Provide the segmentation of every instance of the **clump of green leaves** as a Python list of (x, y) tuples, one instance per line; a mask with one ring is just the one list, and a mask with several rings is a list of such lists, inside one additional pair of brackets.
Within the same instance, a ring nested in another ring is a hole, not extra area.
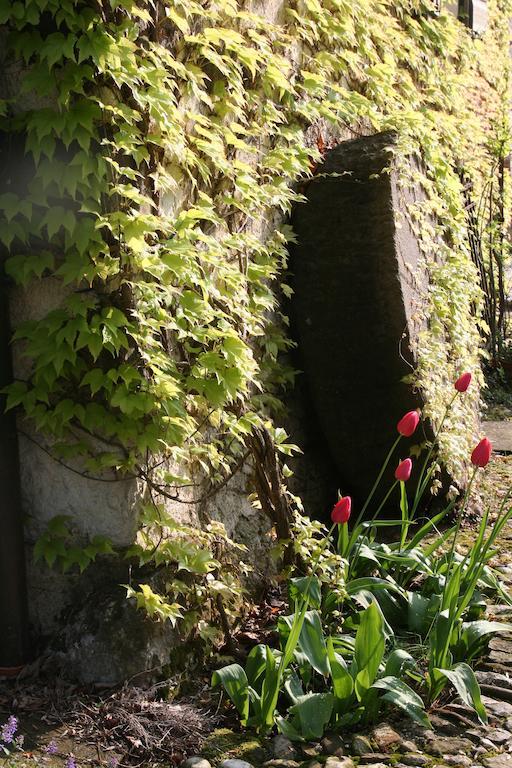
[(100, 555), (114, 554), (114, 550), (108, 538), (98, 535), (94, 536), (87, 544), (82, 547), (76, 544), (76, 537), (72, 529), (70, 516), (59, 515), (49, 521), (44, 532), (38, 539), (34, 547), (34, 558), (36, 562), (43, 559), (49, 567), (55, 567), (63, 572), (67, 572), (74, 566), (78, 566), (79, 571), (83, 572)]

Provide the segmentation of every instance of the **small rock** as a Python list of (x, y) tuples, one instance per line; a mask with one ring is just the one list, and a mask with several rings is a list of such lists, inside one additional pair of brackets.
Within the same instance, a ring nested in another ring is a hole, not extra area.
[(297, 756), (297, 752), (291, 740), (282, 734), (279, 734), (272, 739), (272, 751), (275, 758), (280, 759), (289, 759), (294, 760)]
[(356, 734), (352, 739), (351, 746), (352, 753), (357, 756), (359, 756), (370, 753), (373, 751), (372, 745), (370, 739), (360, 734)]
[(372, 730), (371, 735), (372, 739), (380, 750), (384, 752), (395, 751), (391, 748), (402, 744), (402, 737), (386, 723), (383, 723)]
[(366, 764), (366, 768), (389, 768), (389, 765), (386, 764), (381, 762), (378, 762), (374, 763), (370, 763)]
[(480, 745), (486, 749), (488, 751), (493, 751), (495, 750), (496, 746), (493, 741), (486, 737), (481, 737), (480, 741)]
[(499, 701), (486, 696), (482, 696), (482, 701), (484, 705), (488, 712), (498, 717), (507, 717), (512, 715), (512, 704), (504, 701)]
[(483, 758), (483, 762), (486, 768), (511, 768), (512, 764), (512, 755), (508, 753), (503, 753), (487, 758)]
[(430, 759), (426, 756), (422, 754), (418, 753), (407, 753), (401, 757), (401, 762), (408, 766), (423, 766), (429, 763)]
[(461, 766), (464, 768), (470, 768), (473, 763), (472, 759), (466, 755), (462, 754), (448, 754), (443, 756), (443, 758), (446, 764), (456, 766)]
[(239, 759), (226, 759), (220, 763), (220, 768), (255, 768), (252, 764), (246, 761)]
[(314, 758), (322, 753), (322, 748), (319, 743), (313, 742), (301, 745), (301, 750), (303, 754), (307, 757)]
[(355, 768), (354, 762), (348, 757), (344, 757), (340, 758), (333, 756), (329, 756), (325, 763), (325, 768)]
[(465, 738), (459, 737), (440, 737), (430, 732), (426, 732), (425, 737), (428, 742), (428, 747), (427, 751), (437, 756), (454, 755), (458, 753), (468, 754), (472, 752), (473, 748), (473, 745), (471, 741)]
[(317, 760), (310, 760), (310, 761), (303, 763), (302, 764), (302, 768), (324, 768), (323, 764), (321, 763)]
[(343, 739), (340, 735), (336, 734), (328, 734), (321, 740), (321, 746), (325, 754), (333, 755), (339, 757), (344, 756), (344, 743)]
[(181, 764), (181, 768), (211, 768), (211, 765), (209, 761), (199, 756), (192, 756), (184, 760)]
[(415, 742), (413, 741), (408, 740), (404, 740), (401, 745), (403, 750), (408, 753), (415, 753), (419, 752), (419, 750)]
[(374, 752), (370, 752), (359, 756), (359, 762), (365, 764), (373, 763), (377, 761), (388, 761), (390, 756), (386, 753)]
[(480, 684), (496, 687), (512, 689), (512, 679), (507, 675), (501, 673), (488, 671), (476, 670), (475, 675)]
[(299, 762), (293, 760), (279, 759), (273, 759), (263, 763), (264, 768), (299, 768), (300, 764)]
[[(458, 726), (451, 722), (435, 714), (431, 714), (429, 719), (434, 729), (443, 733), (450, 736), (455, 735), (459, 732)], [(434, 735), (430, 732), (432, 736)]]
[(496, 745), (500, 745), (506, 743), (512, 739), (512, 735), (509, 731), (502, 729), (495, 728), (487, 732), (487, 737)]

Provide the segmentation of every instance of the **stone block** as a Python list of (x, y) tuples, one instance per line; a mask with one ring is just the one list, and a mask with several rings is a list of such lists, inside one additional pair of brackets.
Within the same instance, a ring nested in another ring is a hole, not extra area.
[[(407, 220), (406, 208), (414, 193), (400, 188), (393, 154), (396, 138), (389, 132), (345, 142), (329, 152), (317, 178), (310, 182), (305, 192), (308, 202), (297, 207), (292, 223), (298, 241), (291, 251), (292, 286), (295, 292), (291, 308), (292, 328), (298, 344), (298, 364), (303, 372), (305, 391), (310, 403), (309, 419), (314, 420), (324, 436), (326, 460), (334, 463), (343, 493), (350, 493), (360, 499), (365, 498), (396, 435), (396, 423), (405, 412), (422, 405), (421, 400), (403, 380), (415, 363), (415, 343), (424, 325), (427, 280), (417, 240)], [(408, 455), (404, 444), (401, 456)]]

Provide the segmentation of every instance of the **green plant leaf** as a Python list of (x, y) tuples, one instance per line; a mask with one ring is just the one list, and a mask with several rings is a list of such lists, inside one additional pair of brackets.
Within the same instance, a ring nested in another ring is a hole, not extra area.
[(461, 698), (466, 704), (474, 709), (480, 720), (485, 725), (488, 721), (487, 713), (482, 701), (480, 687), (473, 671), (468, 664), (462, 662), (449, 669), (438, 669), (436, 670), (447, 678), (452, 684)]
[(299, 717), (301, 736), (307, 740), (318, 739), (322, 738), (325, 728), (331, 717), (334, 703), (334, 697), (329, 693), (310, 693), (300, 698), (295, 705), (290, 708), (289, 713)]
[(370, 686), (376, 677), (383, 658), (385, 646), (385, 635), (382, 615), (376, 604), (372, 603), (367, 609), (360, 614), (360, 623), (356, 634), (355, 647), (355, 661), (359, 672), (366, 670)]
[(212, 687), (222, 685), (224, 689), (240, 714), (241, 719), (243, 724), (247, 721), (249, 714), (249, 686), (246, 674), (242, 667), (238, 664), (231, 664), (214, 672), (212, 676)]
[(407, 684), (393, 676), (387, 676), (374, 683), (372, 687), (378, 689), (387, 691), (381, 698), (404, 710), (410, 717), (423, 726), (427, 728), (432, 727), (424, 709), (423, 701)]

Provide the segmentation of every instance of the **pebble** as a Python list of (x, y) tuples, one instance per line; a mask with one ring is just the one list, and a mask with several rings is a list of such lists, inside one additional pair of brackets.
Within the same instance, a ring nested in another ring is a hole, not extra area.
[(297, 752), (292, 741), (284, 735), (280, 734), (273, 738), (272, 743), (272, 751), (275, 758), (282, 759), (282, 758), (294, 760), (297, 756)]
[(325, 763), (325, 768), (355, 768), (355, 765), (352, 759), (348, 757), (344, 757), (340, 758), (333, 756), (329, 756)]
[(264, 762), (263, 764), (264, 768), (299, 768), (300, 764), (299, 762), (292, 760), (282, 759), (276, 758), (271, 760)]
[(463, 754), (448, 754), (443, 756), (443, 758), (446, 764), (456, 766), (461, 766), (464, 768), (470, 768), (474, 761), (468, 756)]
[(352, 739), (351, 746), (352, 753), (357, 756), (359, 756), (370, 753), (373, 751), (372, 745), (370, 739), (360, 734), (356, 734)]
[(458, 753), (469, 754), (473, 751), (473, 745), (471, 741), (465, 738), (453, 736), (454, 737), (443, 737), (437, 736), (431, 732), (427, 732), (426, 737), (428, 744), (427, 752), (431, 752), (433, 754), (438, 756), (453, 755)]
[(343, 739), (340, 735), (334, 734), (328, 734), (322, 739), (321, 744), (322, 749), (325, 754), (333, 755), (339, 757), (344, 756), (344, 743)]
[(220, 768), (255, 768), (252, 764), (246, 761), (239, 759), (226, 759), (220, 763)]
[(494, 744), (499, 745), (506, 743), (512, 739), (512, 735), (509, 731), (502, 729), (497, 728), (488, 731), (487, 736)]
[(314, 758), (318, 756), (322, 753), (322, 748), (320, 744), (315, 742), (312, 742), (301, 745), (301, 750), (303, 754), (307, 757)]
[(488, 712), (498, 717), (507, 717), (512, 715), (512, 704), (504, 701), (499, 701), (486, 696), (482, 696), (482, 701), (484, 705)]
[(386, 753), (374, 752), (369, 752), (359, 756), (359, 763), (367, 764), (378, 761), (388, 761), (390, 756)]
[(402, 744), (402, 737), (386, 723), (384, 723), (372, 729), (371, 737), (379, 749), (384, 752), (393, 751), (391, 748)]
[(184, 760), (181, 764), (181, 768), (211, 768), (211, 765), (209, 761), (199, 756), (192, 756)]
[(422, 754), (418, 753), (407, 753), (401, 757), (401, 762), (407, 766), (423, 766), (429, 763), (430, 759), (426, 756)]
[(481, 737), (480, 742), (481, 746), (486, 748), (488, 752), (489, 751), (493, 751), (494, 750), (496, 746), (494, 742), (488, 738), (486, 737)]
[(508, 753), (503, 753), (487, 758), (483, 758), (483, 762), (486, 768), (510, 768), (512, 764), (512, 756)]
[(413, 741), (408, 740), (404, 740), (401, 745), (403, 750), (408, 753), (415, 753), (419, 752), (419, 750), (415, 742)]

